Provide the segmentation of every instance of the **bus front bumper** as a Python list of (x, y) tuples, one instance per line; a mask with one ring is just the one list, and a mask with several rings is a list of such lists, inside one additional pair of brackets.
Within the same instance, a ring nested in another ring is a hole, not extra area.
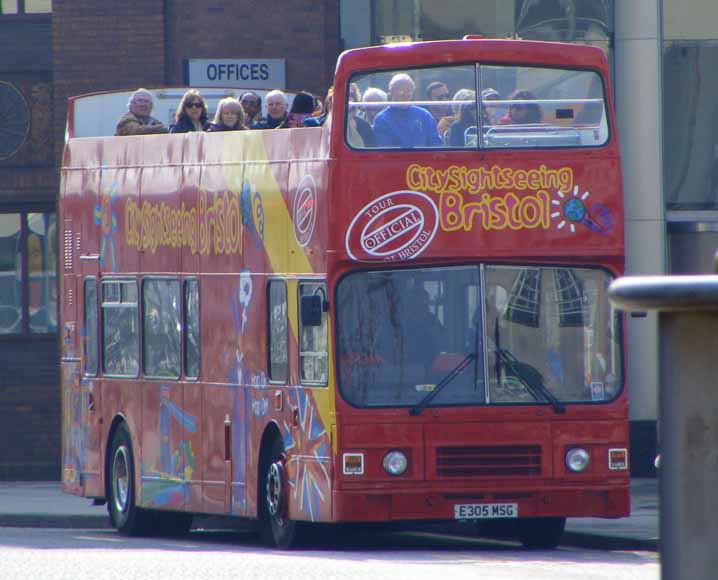
[(334, 490), (332, 494), (333, 504), (333, 520), (337, 522), (370, 522), (416, 520), (441, 520), (464, 519), (457, 516), (456, 506), (476, 505), (515, 504), (517, 517), (598, 517), (615, 518), (628, 516), (630, 512), (630, 487), (626, 485), (580, 487), (548, 486), (531, 490), (512, 489), (501, 485), (481, 493), (454, 489), (438, 491), (426, 488), (366, 490)]

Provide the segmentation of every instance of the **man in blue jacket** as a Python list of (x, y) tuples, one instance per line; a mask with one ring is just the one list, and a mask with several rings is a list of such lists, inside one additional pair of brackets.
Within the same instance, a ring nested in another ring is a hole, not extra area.
[(442, 145), (434, 117), (425, 109), (408, 103), (413, 99), (415, 84), (411, 77), (405, 73), (400, 73), (393, 76), (389, 84), (389, 93), (390, 103), (383, 111), (376, 116), (373, 127), (376, 147), (412, 148), (419, 147), (438, 147)]

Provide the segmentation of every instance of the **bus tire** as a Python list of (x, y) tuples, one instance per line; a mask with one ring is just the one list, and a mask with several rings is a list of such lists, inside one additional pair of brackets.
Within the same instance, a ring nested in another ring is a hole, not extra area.
[(288, 518), (288, 485), (286, 477), (286, 458), (282, 441), (279, 437), (275, 437), (267, 451), (263, 456), (263, 460), (260, 465), (260, 475), (258, 495), (259, 501), (259, 528), (262, 541), (270, 546), (282, 549), (290, 549), (294, 543), (296, 531), (296, 523)]
[(566, 521), (566, 517), (552, 517), (550, 518), (526, 518), (518, 520), (518, 532), (519, 538), (523, 545), (526, 549), (537, 550), (541, 549), (548, 550), (557, 548), (560, 543), (564, 530)]
[(121, 423), (115, 432), (110, 446), (109, 461), (109, 481), (108, 510), (112, 525), (122, 534), (131, 536), (142, 535), (148, 533), (148, 513), (136, 506), (135, 473), (134, 460), (131, 441), (128, 429), (125, 423)]

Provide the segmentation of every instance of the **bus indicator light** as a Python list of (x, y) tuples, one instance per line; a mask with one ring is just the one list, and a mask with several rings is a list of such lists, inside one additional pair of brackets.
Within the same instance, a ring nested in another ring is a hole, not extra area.
[(343, 453), (343, 475), (364, 475), (364, 457), (363, 453)]
[(626, 470), (628, 466), (628, 453), (626, 448), (620, 449), (614, 448), (608, 450), (609, 468), (611, 470)]

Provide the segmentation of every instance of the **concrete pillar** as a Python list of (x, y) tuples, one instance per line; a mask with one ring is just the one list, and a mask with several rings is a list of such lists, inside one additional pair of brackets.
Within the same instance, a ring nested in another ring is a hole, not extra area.
[(718, 358), (718, 276), (656, 276), (619, 279), (610, 286), (609, 295), (614, 304), (627, 310), (651, 310), (658, 313), (658, 326), (660, 338), (660, 416), (659, 421), (662, 446), (660, 477), (660, 541), (663, 580), (715, 579), (718, 565), (718, 496), (715, 492), (718, 485)]
[[(663, 192), (662, 152), (662, 66), (661, 31), (661, 0), (615, 1), (615, 45), (614, 58), (616, 109), (621, 150), (625, 204), (626, 274), (661, 274), (666, 272), (666, 249)], [(658, 350), (657, 319), (655, 314), (650, 314), (645, 318), (627, 318), (627, 382), (631, 402), (630, 420), (657, 420)]]

